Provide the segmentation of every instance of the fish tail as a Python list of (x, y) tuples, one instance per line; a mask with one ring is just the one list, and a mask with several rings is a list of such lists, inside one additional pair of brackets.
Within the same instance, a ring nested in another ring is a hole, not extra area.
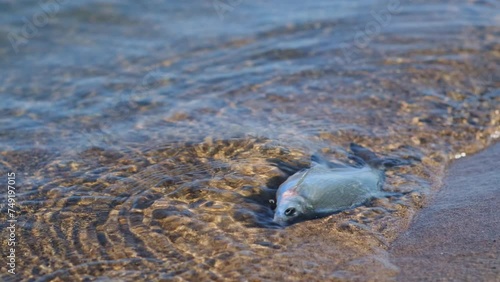
[(367, 165), (373, 168), (380, 170), (386, 170), (386, 169), (398, 166), (407, 165), (409, 164), (409, 162), (402, 160), (394, 158), (379, 158), (375, 153), (364, 147), (354, 143), (350, 143), (350, 149), (352, 152), (354, 154), (349, 157), (356, 162), (361, 165)]

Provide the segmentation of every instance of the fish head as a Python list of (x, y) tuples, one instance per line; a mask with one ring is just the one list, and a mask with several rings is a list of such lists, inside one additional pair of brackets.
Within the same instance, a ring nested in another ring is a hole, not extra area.
[(304, 198), (298, 196), (289, 199), (283, 200), (279, 202), (276, 208), (274, 217), (273, 221), (283, 226), (289, 225), (295, 223), (304, 219), (307, 217), (308, 209)]

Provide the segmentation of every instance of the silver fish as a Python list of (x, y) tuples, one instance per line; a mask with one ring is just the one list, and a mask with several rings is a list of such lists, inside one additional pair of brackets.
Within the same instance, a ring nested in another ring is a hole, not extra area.
[(357, 206), (369, 199), (386, 193), (381, 190), (384, 182), (384, 169), (405, 163), (395, 159), (380, 159), (371, 151), (359, 145), (352, 143), (350, 147), (354, 155), (350, 156), (360, 165), (356, 167), (323, 161), (317, 159), (313, 161), (311, 168), (300, 171), (289, 177), (279, 188), (277, 192), (277, 206), (275, 211), (274, 222), (284, 226), (303, 220), (320, 217)]

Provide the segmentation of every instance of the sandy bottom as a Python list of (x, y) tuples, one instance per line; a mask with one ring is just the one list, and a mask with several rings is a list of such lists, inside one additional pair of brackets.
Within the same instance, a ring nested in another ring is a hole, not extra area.
[(499, 165), (500, 155), (500, 144), (497, 144), (469, 158), (457, 161), (452, 164), (444, 181), (444, 185), (427, 207), (423, 209), (415, 218), (409, 230), (400, 236), (391, 246), (391, 261), (400, 268), (398, 281), (500, 281), (500, 169)]

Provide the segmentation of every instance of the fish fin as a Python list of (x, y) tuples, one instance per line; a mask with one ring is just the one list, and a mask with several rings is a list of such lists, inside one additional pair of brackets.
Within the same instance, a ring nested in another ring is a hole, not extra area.
[(386, 169), (398, 166), (407, 165), (411, 163), (404, 160), (392, 158), (381, 158), (377, 157), (375, 153), (364, 147), (354, 143), (350, 143), (350, 150), (354, 153), (348, 157), (353, 160), (360, 165), (367, 165), (373, 168), (381, 170), (386, 170)]
[(318, 153), (313, 153), (315, 154), (311, 155), (311, 163), (314, 165), (318, 164), (321, 165), (326, 165), (328, 161), (321, 155)]
[(325, 157), (318, 153), (314, 153), (311, 157), (312, 166), (317, 165), (321, 165), (325, 166), (329, 168), (345, 168), (349, 166), (346, 166), (346, 165), (330, 161), (328, 161)]
[(385, 158), (381, 159), (378, 159), (373, 161), (370, 165), (376, 168), (385, 170), (386, 169), (395, 167), (399, 166), (408, 165), (410, 164), (410, 162), (403, 160), (392, 158)]
[(297, 163), (286, 162), (277, 158), (266, 159), (272, 165), (276, 167), (290, 176), (298, 172), (307, 168), (308, 168), (308, 166)]
[(373, 159), (374, 160), (379, 158), (373, 152), (366, 148), (360, 145), (353, 143), (350, 144), (350, 150), (355, 154), (353, 155), (361, 159), (366, 163), (370, 163)]
[(358, 167), (362, 167), (367, 165), (367, 163), (361, 158), (353, 154), (349, 154), (348, 157), (351, 160), (355, 162), (354, 166)]

